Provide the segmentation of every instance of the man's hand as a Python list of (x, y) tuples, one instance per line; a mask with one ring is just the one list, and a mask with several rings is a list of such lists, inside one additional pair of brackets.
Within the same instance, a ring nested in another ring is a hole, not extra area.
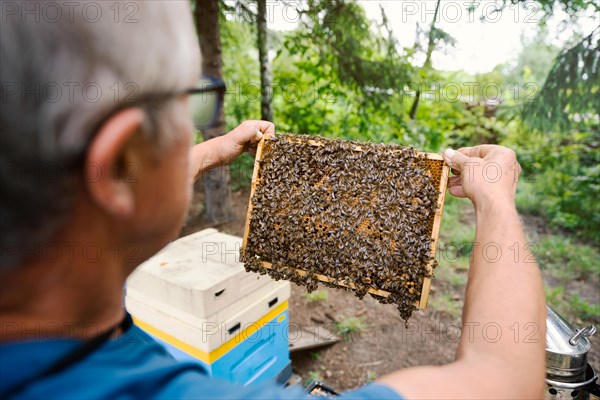
[(521, 169), (514, 152), (506, 147), (493, 145), (483, 145), (474, 147), (467, 147), (456, 150), (448, 149), (442, 154), (446, 161), (451, 167), (455, 176), (449, 178), (449, 190), (452, 195), (459, 197), (466, 197), (472, 200), (476, 207), (484, 203), (503, 201), (513, 205), (518, 179)]
[(220, 141), (218, 150), (219, 152), (218, 156), (222, 165), (227, 165), (244, 152), (247, 151), (252, 154), (255, 154), (257, 145), (264, 135), (271, 135), (275, 133), (275, 127), (273, 123), (267, 121), (255, 120), (247, 120), (226, 135), (216, 139)]
[(275, 127), (273, 123), (267, 121), (255, 120), (249, 120), (244, 122), (227, 134), (193, 146), (191, 150), (191, 172), (193, 177), (197, 178), (204, 173), (216, 167), (230, 164), (234, 160), (245, 151), (255, 154), (257, 145), (264, 135), (271, 135), (275, 134)]

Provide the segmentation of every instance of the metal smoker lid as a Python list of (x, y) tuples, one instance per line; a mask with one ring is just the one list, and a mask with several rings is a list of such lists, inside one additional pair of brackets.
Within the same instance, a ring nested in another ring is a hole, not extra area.
[(551, 308), (547, 306), (546, 332), (546, 383), (554, 388), (567, 389), (576, 389), (596, 380), (597, 376), (592, 369), (593, 376), (587, 376), (590, 368), (587, 362), (587, 353), (590, 349), (591, 345), (587, 338), (595, 333), (596, 329), (593, 324), (581, 329), (575, 329)]
[(567, 356), (576, 356), (584, 354), (588, 352), (591, 346), (587, 337), (595, 334), (596, 328), (592, 325), (582, 329), (576, 330), (556, 312), (551, 308), (547, 306), (546, 330), (546, 351)]

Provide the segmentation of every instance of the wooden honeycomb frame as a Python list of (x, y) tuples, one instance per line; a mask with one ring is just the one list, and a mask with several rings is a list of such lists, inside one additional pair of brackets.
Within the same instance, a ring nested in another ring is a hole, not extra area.
[[(417, 154), (426, 156), (427, 160), (428, 169), (436, 179), (439, 175), (437, 209), (431, 225), (431, 239), (430, 250), (431, 260), (426, 266), (427, 276), (423, 277), (423, 282), (420, 299), (416, 302), (415, 306), (421, 309), (426, 308), (428, 301), (435, 260), (434, 260), (438, 242), (438, 238), (440, 229), (448, 178), (450, 169), (441, 155), (433, 153), (425, 153), (421, 152)], [(259, 183), (260, 162), (262, 158), (265, 137), (258, 145), (255, 160), (254, 168), (251, 185), (250, 198), (247, 214), (241, 250), (245, 251), (250, 231), (250, 220), (253, 208), (253, 199), (256, 188)], [(322, 282), (351, 289), (355, 289), (354, 284), (350, 283), (335, 282), (334, 279), (322, 274), (315, 274), (316, 278)], [(374, 288), (369, 288), (368, 292), (373, 295), (381, 297), (388, 297), (391, 292)], [(322, 146), (323, 142), (318, 138), (308, 140), (308, 144), (314, 146)], [(279, 140), (295, 141), (299, 143), (304, 143), (291, 137), (278, 135)], [(264, 261), (260, 263), (266, 269), (272, 269), (272, 263)], [(299, 268), (292, 268), (301, 276), (307, 275), (306, 271)], [(360, 151), (361, 149), (360, 145), (355, 145), (352, 149)]]

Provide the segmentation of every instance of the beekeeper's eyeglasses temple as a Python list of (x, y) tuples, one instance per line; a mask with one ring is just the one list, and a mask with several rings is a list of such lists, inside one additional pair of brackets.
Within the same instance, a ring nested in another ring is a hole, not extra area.
[(226, 90), (226, 84), (222, 81), (214, 81), (200, 87), (196, 87), (192, 88), (186, 90), (185, 93), (191, 95), (211, 92), (215, 92), (225, 94)]

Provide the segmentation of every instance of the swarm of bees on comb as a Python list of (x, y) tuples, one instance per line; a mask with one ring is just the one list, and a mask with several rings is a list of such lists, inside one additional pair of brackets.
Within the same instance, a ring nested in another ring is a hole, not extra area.
[(247, 270), (269, 275), (275, 279), (285, 279), (306, 287), (309, 292), (316, 290), (319, 281), (333, 287), (353, 290), (360, 299), (368, 293), (383, 303), (395, 303), (403, 319), (408, 320), (414, 309), (426, 307), (432, 270), (436, 267), (435, 251), (448, 173), (448, 168), (440, 156), (417, 152), (413, 149), (396, 145), (364, 143), (302, 135), (280, 134), (263, 139), (258, 149), (241, 257)]

